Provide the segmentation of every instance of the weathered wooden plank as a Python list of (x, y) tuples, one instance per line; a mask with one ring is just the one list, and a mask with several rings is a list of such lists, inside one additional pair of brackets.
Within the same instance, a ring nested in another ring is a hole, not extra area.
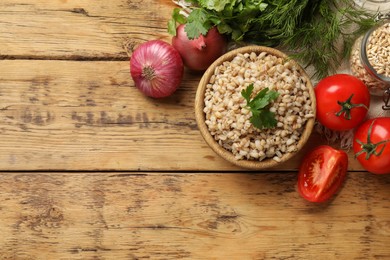
[(169, 0), (121, 0), (99, 1), (73, 0), (39, 0), (35, 1), (17, 0), (1, 0), (0, 5), (0, 57), (24, 58), (79, 59), (128, 59), (124, 46), (132, 45), (152, 39), (161, 39), (171, 41), (167, 31), (167, 22), (170, 18), (174, 4)]
[[(194, 117), (194, 103), (196, 87), (200, 76), (187, 73), (181, 86), (174, 95), (166, 99), (158, 100), (144, 97), (135, 87), (130, 76), (128, 62), (44, 61), (2, 60), (0, 64), (0, 169), (5, 170), (166, 170), (237, 170), (238, 168), (222, 160), (209, 148), (200, 135)], [(279, 169), (297, 169), (302, 153)], [(315, 135), (306, 150), (324, 141)], [(351, 156), (350, 170), (360, 170), (360, 166)]]
[(390, 257), (390, 250), (387, 245), (390, 241), (390, 207), (389, 194), (390, 176), (377, 176), (363, 172), (349, 173), (345, 186), (334, 199), (324, 204), (311, 204), (300, 198), (295, 189), (296, 173), (265, 174), (179, 174), (157, 173), (153, 174), (113, 173), (0, 173), (0, 228), (2, 232), (0, 239), (0, 259), (7, 259), (181, 259), (287, 259), (386, 259)]

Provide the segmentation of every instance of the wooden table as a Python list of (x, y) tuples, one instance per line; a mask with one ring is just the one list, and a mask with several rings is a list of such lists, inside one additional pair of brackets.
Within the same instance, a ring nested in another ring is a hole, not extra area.
[(311, 204), (302, 199), (295, 190), (297, 167), (304, 153), (325, 140), (314, 133), (311, 141), (299, 155), (279, 168), (261, 172), (242, 170), (222, 160), (208, 147), (200, 135), (194, 117), (195, 92), (201, 75), (186, 71), (180, 89), (171, 97), (161, 100), (146, 98), (135, 87), (129, 73), (129, 50), (141, 42), (154, 39), (171, 40), (165, 28), (174, 6), (170, 0), (121, 0), (99, 1), (75, 0), (1, 0), (0, 5), (0, 229), (0, 259), (295, 259), (390, 259), (390, 176), (375, 176), (364, 171), (350, 153), (349, 173), (344, 187), (334, 199), (324, 204)]

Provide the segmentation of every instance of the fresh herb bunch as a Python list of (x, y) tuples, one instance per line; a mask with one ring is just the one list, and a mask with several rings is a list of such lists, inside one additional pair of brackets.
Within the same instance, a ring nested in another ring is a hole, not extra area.
[(252, 117), (251, 115), (250, 121), (254, 127), (261, 129), (266, 128), (272, 128), (277, 125), (277, 121), (275, 118), (275, 114), (269, 110), (269, 104), (278, 98), (279, 94), (277, 91), (269, 90), (269, 88), (263, 88), (252, 100), (251, 97), (254, 88), (254, 84), (250, 84), (247, 88), (242, 90), (241, 94), (247, 102), (247, 107), (252, 113)]
[[(232, 41), (258, 44), (266, 46), (279, 47), (291, 52), (291, 56), (299, 61), (305, 66), (312, 65), (316, 71), (315, 76), (319, 79), (335, 72), (343, 59), (348, 56), (354, 40), (361, 34), (376, 24), (375, 18), (377, 14), (370, 13), (357, 7), (352, 0), (185, 0), (191, 4), (189, 8), (174, 9), (172, 19), (168, 25), (168, 29), (171, 34), (175, 34), (176, 22), (186, 24), (185, 29), (189, 38), (196, 38), (201, 34), (205, 35), (211, 27), (216, 26), (220, 33), (228, 35)], [(182, 14), (187, 11), (188, 17)]]

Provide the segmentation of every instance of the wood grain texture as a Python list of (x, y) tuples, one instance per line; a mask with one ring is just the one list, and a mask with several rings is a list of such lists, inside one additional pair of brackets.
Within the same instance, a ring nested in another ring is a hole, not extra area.
[[(216, 155), (201, 138), (195, 121), (193, 104), (196, 90), (201, 74), (186, 73), (181, 87), (172, 97), (162, 100), (153, 100), (144, 97), (136, 90), (129, 74), (128, 50), (140, 43), (152, 39), (171, 40), (166, 30), (166, 24), (174, 6), (170, 0), (159, 1), (113, 0), (109, 2), (76, 0), (38, 0), (33, 2), (22, 0), (5, 0), (0, 3), (0, 79), (0, 133), (2, 137), (0, 144), (0, 170), (177, 170), (181, 171), (214, 170), (240, 170)], [(302, 153), (278, 168), (288, 170), (296, 170), (302, 156), (307, 150), (324, 141), (315, 135)], [(362, 170), (361, 166), (350, 156), (350, 170)]]
[(335, 199), (325, 204), (311, 204), (300, 198), (295, 189), (296, 173), (274, 174), (223, 174), (173, 174), (167, 173), (141, 174), (113, 173), (0, 173), (0, 228), (2, 232), (0, 239), (0, 259), (207, 259), (388, 259), (390, 255), (388, 246), (390, 234), (390, 207), (389, 194), (390, 176), (377, 176), (361, 172), (350, 173), (344, 187)]
[(102, 1), (74, 0), (39, 0), (35, 1), (17, 0), (2, 0), (0, 4), (0, 57), (25, 59), (26, 58), (51, 59), (90, 59), (123, 60), (128, 58), (125, 46), (134, 45), (152, 39), (161, 39), (170, 41), (167, 31), (167, 22), (170, 18), (174, 4), (169, 0), (118, 0)]
[[(159, 100), (147, 98), (136, 89), (129, 74), (129, 62), (89, 61), (46, 61), (2, 60), (0, 64), (0, 150), (0, 169), (5, 170), (128, 170), (132, 171), (165, 170), (191, 171), (204, 170), (239, 170), (239, 168), (223, 160), (211, 150), (201, 136), (196, 124), (194, 112), (195, 93), (200, 75), (186, 73), (182, 85), (174, 95), (166, 99)], [(314, 135), (300, 154), (288, 161), (277, 169), (296, 170), (302, 157), (309, 150), (325, 140)], [(359, 170), (363, 169), (350, 153), (350, 170)]]
[(146, 98), (134, 86), (129, 74), (129, 53), (133, 47), (142, 42), (153, 39), (171, 40), (165, 29), (173, 7), (171, 0), (112, 0), (108, 1), (66, 0), (0, 0), (0, 259), (34, 260), (39, 259), (389, 259), (390, 225), (389, 176), (378, 176), (366, 173), (350, 154), (350, 172), (344, 187), (335, 199), (323, 204), (311, 204), (299, 197), (295, 189), (297, 167), (303, 155), (311, 148), (325, 141), (315, 133), (301, 153), (278, 169), (259, 174), (246, 172), (222, 160), (204, 143), (196, 124), (193, 109), (196, 89), (201, 75), (186, 71), (182, 85), (172, 97), (161, 100)]

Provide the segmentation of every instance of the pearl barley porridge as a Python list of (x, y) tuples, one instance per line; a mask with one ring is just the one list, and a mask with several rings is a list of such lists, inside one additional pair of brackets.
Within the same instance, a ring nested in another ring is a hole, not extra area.
[[(314, 117), (308, 86), (307, 78), (301, 72), (295, 62), (264, 52), (258, 54), (252, 53), (237, 54), (231, 61), (226, 61), (217, 66), (206, 87), (204, 102), (205, 123), (210, 133), (220, 146), (231, 152), (237, 160), (243, 159), (261, 161), (270, 157), (278, 163), (284, 154), (294, 152), (298, 149), (297, 145), (304, 130), (307, 120)], [(257, 129), (250, 123), (251, 112), (246, 106), (246, 100), (241, 96), (241, 91), (253, 83), (254, 87), (252, 97), (265, 88), (279, 92), (278, 98), (270, 104), (270, 111), (275, 113), (275, 118), (277, 122), (277, 127), (270, 129)]]

